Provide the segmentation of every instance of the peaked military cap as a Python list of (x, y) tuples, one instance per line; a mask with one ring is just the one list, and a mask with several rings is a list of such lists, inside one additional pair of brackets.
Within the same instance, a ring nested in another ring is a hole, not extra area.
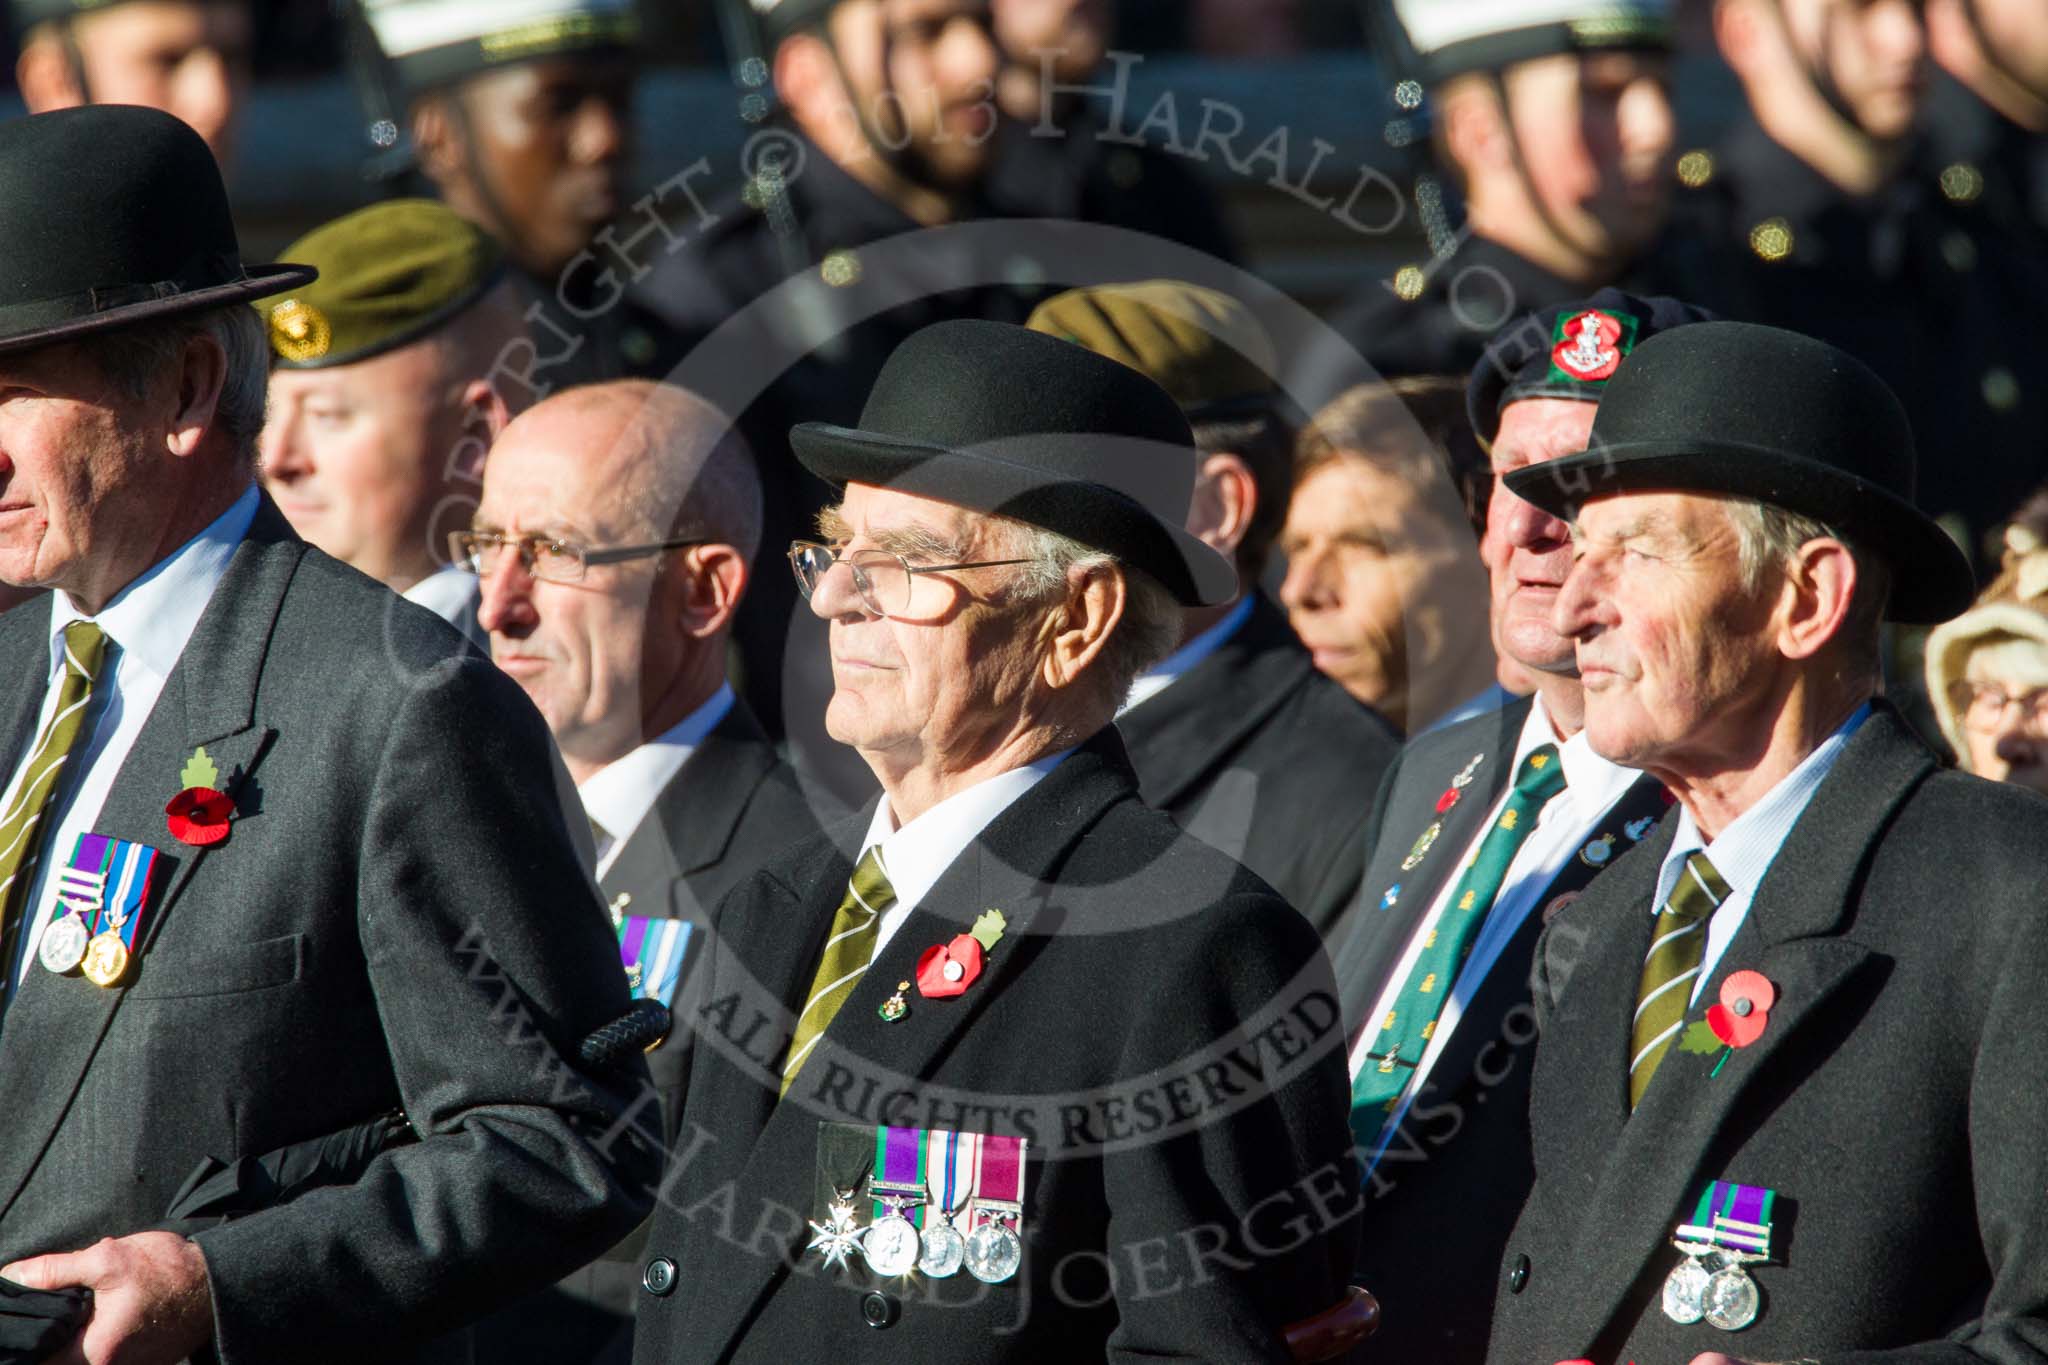
[(1195, 486), (1197, 459), (1189, 424), (1170, 395), (1146, 375), (1083, 347), (1012, 324), (961, 318), (933, 324), (911, 335), (887, 358), (855, 428), (809, 421), (792, 428), (791, 445), (804, 466), (834, 485), (859, 482), (1009, 517), (1071, 537), (1154, 576), (1184, 605), (1218, 605), (1237, 595), (1237, 573), (1229, 560), (1183, 529)]
[(1836, 347), (1799, 333), (1748, 323), (1715, 320), (1673, 329), (1641, 345), (1606, 387), (1585, 452), (1518, 469), (1504, 477), (1510, 491), (1554, 515), (1570, 518), (1586, 500), (1627, 492), (1668, 491), (1730, 495), (1766, 503), (1831, 526), (1887, 565), (1893, 579), (1888, 614), (1896, 622), (1931, 623), (1948, 619), (1970, 605), (1974, 580), (1963, 552), (1935, 521), (1913, 504), (1917, 460), (1908, 418), (1893, 391), (1862, 362)]
[(1481, 443), (1489, 449), (1499, 427), (1501, 413), (1510, 403), (1527, 398), (1554, 398), (1598, 402), (1629, 353), (1652, 337), (1679, 325), (1715, 320), (1715, 313), (1671, 297), (1639, 297), (1611, 287), (1601, 289), (1587, 299), (1534, 312), (1498, 331), (1475, 368), (1466, 386), (1467, 414)]
[(297, 369), (329, 368), (362, 361), (426, 337), (462, 314), (506, 276), (505, 255), (497, 240), (440, 203), (423, 199), (400, 199), (372, 205), (321, 226), (292, 244), (284, 254), (312, 265), (320, 271), (319, 280), (259, 309), (266, 318), (272, 348), (281, 367)]
[(1422, 66), (1423, 77), (1433, 82), (1467, 72), (1495, 70), (1526, 60), (1563, 53), (1615, 49), (1670, 50), (1674, 42), (1674, 0), (1394, 0), (1395, 15)]
[(244, 265), (220, 172), (205, 142), (187, 124), (164, 112), (136, 106), (102, 105), (52, 111), (0, 123), (0, 261), (0, 354), (285, 292), (311, 282), (318, 272), (300, 265)]
[(435, 89), (502, 66), (566, 54), (630, 48), (639, 35), (634, 0), (361, 0), (365, 17), (402, 90), (409, 95)]
[(751, 6), (760, 21), (764, 33), (771, 45), (799, 30), (822, 22), (840, 0), (750, 0)]
[(1190, 421), (1218, 420), (1268, 406), (1276, 388), (1277, 355), (1263, 328), (1241, 302), (1221, 292), (1173, 280), (1155, 281), (1077, 289), (1056, 296), (1037, 307), (1026, 322), (1029, 328), (1075, 343), (1128, 366), (1153, 379), (1177, 401)]

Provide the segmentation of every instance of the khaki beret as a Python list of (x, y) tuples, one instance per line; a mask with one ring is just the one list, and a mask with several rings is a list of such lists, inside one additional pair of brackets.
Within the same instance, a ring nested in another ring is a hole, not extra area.
[(1147, 375), (1170, 393), (1191, 420), (1214, 420), (1267, 402), (1276, 391), (1277, 355), (1265, 331), (1242, 303), (1220, 292), (1177, 281), (1155, 281), (1079, 289), (1060, 294), (1040, 305), (1026, 322), (1030, 328), (1080, 345)]

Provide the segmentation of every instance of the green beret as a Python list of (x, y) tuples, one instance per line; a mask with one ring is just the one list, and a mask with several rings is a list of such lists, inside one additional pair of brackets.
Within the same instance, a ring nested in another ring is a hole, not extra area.
[(1147, 375), (1174, 397), (1190, 420), (1216, 420), (1266, 404), (1276, 391), (1277, 357), (1269, 337), (1244, 304), (1220, 292), (1176, 281), (1157, 281), (1071, 290), (1040, 304), (1027, 321), (1029, 328), (1075, 343)]
[(414, 96), (489, 70), (521, 62), (591, 51), (630, 50), (639, 39), (638, 17), (632, 0), (360, 0), (364, 15), (402, 90)]
[(423, 338), (457, 317), (505, 277), (504, 252), (494, 238), (436, 201), (403, 198), (376, 204), (325, 224), (293, 243), (286, 255), (292, 260), (318, 264), (320, 279), (284, 297), (260, 303), (278, 365), (294, 369), (326, 368), (359, 362)]

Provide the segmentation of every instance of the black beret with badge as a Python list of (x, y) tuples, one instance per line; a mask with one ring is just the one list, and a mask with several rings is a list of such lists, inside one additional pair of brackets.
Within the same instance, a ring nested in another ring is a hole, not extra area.
[(1714, 312), (1667, 296), (1640, 297), (1609, 286), (1586, 299), (1537, 311), (1501, 329), (1490, 342), (1466, 385), (1467, 415), (1482, 447), (1490, 449), (1504, 408), (1521, 399), (1550, 398), (1598, 402), (1629, 353), (1654, 336), (1678, 326), (1714, 320)]
[(1516, 496), (1567, 519), (1587, 500), (1627, 492), (1666, 491), (1729, 495), (1775, 506), (1832, 527), (1887, 566), (1893, 579), (1887, 617), (1906, 624), (1942, 622), (1969, 606), (1975, 581), (1962, 551), (1938, 523), (1915, 506), (1916, 454), (1908, 417), (1893, 391), (1861, 361), (1832, 345), (1798, 333), (1750, 323), (1714, 321), (1674, 329), (1639, 346), (1605, 390), (1585, 452), (1518, 469), (1504, 479)]
[(639, 23), (632, 0), (361, 0), (363, 14), (402, 91), (409, 96), (454, 84), (469, 77), (521, 62), (582, 53), (630, 50), (639, 38)]
[(493, 237), (437, 201), (402, 198), (373, 205), (316, 228), (286, 249), (286, 255), (318, 267), (319, 279), (261, 307), (278, 367), (293, 369), (331, 368), (363, 361), (429, 336), (475, 305), (507, 275), (504, 251)]
[(53, 111), (0, 123), (0, 260), (0, 353), (9, 353), (287, 292), (313, 282), (318, 272), (300, 265), (246, 265), (242, 259), (226, 191), (215, 158), (197, 133), (172, 115), (139, 106), (99, 105)]

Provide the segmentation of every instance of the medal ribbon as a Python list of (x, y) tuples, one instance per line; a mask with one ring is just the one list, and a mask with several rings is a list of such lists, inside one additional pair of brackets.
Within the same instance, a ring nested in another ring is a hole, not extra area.
[[(1695, 1209), (1692, 1227), (1684, 1231), (1696, 1233), (1716, 1247), (1768, 1256), (1771, 1215), (1775, 1201), (1775, 1191), (1726, 1181), (1713, 1181), (1703, 1190)], [(1739, 1228), (1724, 1226), (1730, 1222), (1763, 1228), (1761, 1235)]]
[(127, 841), (108, 839), (110, 860), (108, 869), (111, 891), (100, 914), (96, 932), (116, 932), (126, 949), (133, 950), (157, 855), (156, 849)]
[(101, 835), (85, 833), (78, 836), (69, 860), (58, 872), (51, 922), (75, 912), (86, 918), (88, 930), (106, 900), (107, 867), (110, 857), (112, 841)]
[(926, 1139), (927, 1151), (926, 1161), (927, 1187), (939, 1212), (950, 1215), (964, 1201), (974, 1182), (974, 1172), (978, 1159), (980, 1138), (978, 1134), (930, 1129)]
[(974, 1191), (976, 1200), (1020, 1205), (1022, 1200), (1024, 1142), (1021, 1138), (991, 1134), (982, 1137)]
[[(911, 1192), (923, 1192), (926, 1186), (924, 1134), (922, 1130), (881, 1126), (876, 1128), (875, 1184)], [(874, 1216), (878, 1219), (896, 1211), (919, 1227), (922, 1223), (922, 1207), (917, 1203), (895, 1209), (878, 1198), (874, 1204)]]

